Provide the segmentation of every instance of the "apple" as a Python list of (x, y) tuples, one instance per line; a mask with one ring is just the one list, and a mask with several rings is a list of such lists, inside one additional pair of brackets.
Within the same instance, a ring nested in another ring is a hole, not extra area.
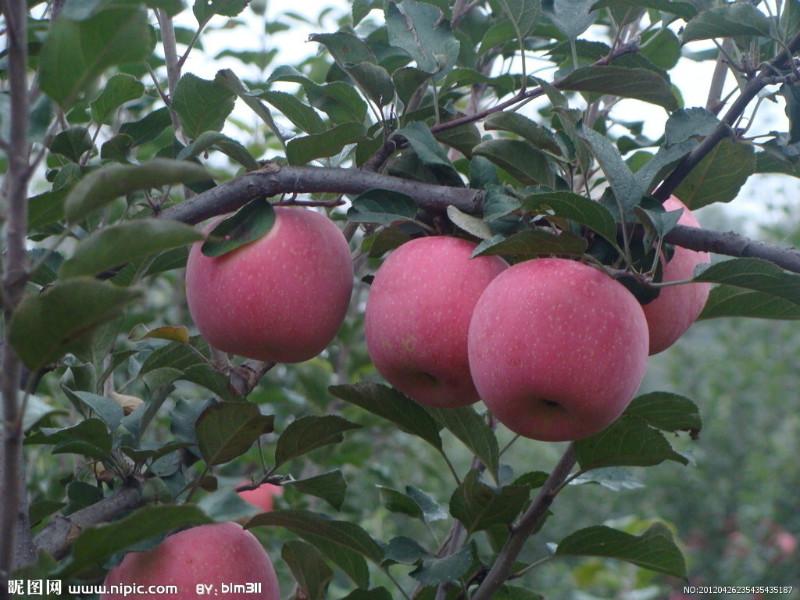
[(433, 236), (414, 239), (404, 244), (394, 251), (378, 270), (370, 288), (365, 317), (365, 333), (368, 352), (377, 370), (395, 387), (419, 403), (436, 407), (459, 407), (477, 402), (479, 396), (471, 380), (467, 350), (467, 333), (473, 309), (485, 287), (508, 266), (498, 257), (470, 258), (476, 244), (456, 237)]
[[(279, 496), (283, 494), (283, 489), (281, 486), (268, 483), (265, 483), (252, 490), (243, 490), (237, 492), (241, 499), (250, 504), (260, 509), (264, 512), (268, 512), (272, 511), (274, 503), (274, 497)], [(250, 482), (242, 482), (242, 485), (249, 484)]]
[[(701, 312), (709, 296), (710, 283), (693, 283), (662, 288), (658, 297), (643, 307), (650, 334), (650, 355), (656, 354), (671, 346), (689, 329)], [(676, 246), (673, 256), (665, 264), (662, 256), (663, 273), (662, 282), (690, 279), (693, 277), (695, 269), (698, 265), (710, 262), (710, 255), (705, 252), (699, 252)], [(681, 226), (700, 227), (699, 223), (690, 210), (675, 196), (671, 196), (664, 204), (665, 211), (673, 211), (682, 209), (683, 213), (678, 222)]]
[[(198, 597), (197, 585), (213, 586), (211, 594), (223, 596), (228, 600), (248, 600), (254, 598), (265, 600), (281, 600), (276, 574), (269, 557), (255, 536), (236, 523), (218, 523), (194, 527), (169, 536), (161, 543), (149, 551), (128, 553), (120, 564), (109, 572), (104, 582), (104, 586), (144, 586), (134, 593), (125, 593), (125, 589), (119, 588), (102, 595), (101, 600), (131, 600), (156, 598), (157, 594), (147, 594), (149, 586), (177, 586), (177, 593), (162, 596), (177, 600), (193, 600)], [(260, 584), (259, 594), (236, 591), (225, 593), (223, 585), (240, 584)]]
[(573, 260), (554, 258), (542, 258), (519, 263), (509, 268), (490, 283), (476, 305), (469, 329), (468, 341), (469, 363), (476, 388), (492, 414), (511, 430), (525, 437), (547, 441), (576, 440), (597, 433), (613, 422), (631, 401), (645, 374), (648, 354), (648, 328), (641, 306), (629, 291), (602, 271)]
[(220, 257), (208, 257), (202, 254), (200, 243), (194, 245), (190, 251), (186, 272), (186, 293), (190, 313), (201, 334), (213, 346), (223, 351), (263, 361), (284, 362), (300, 362), (318, 355), (333, 339), (345, 316), (353, 286), (353, 268), (348, 244), (338, 227), (322, 214), (303, 208), (276, 207), (273, 227), (265, 236)]

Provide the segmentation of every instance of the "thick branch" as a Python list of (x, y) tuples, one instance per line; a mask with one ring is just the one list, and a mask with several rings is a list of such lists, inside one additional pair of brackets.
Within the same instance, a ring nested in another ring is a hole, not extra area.
[(777, 55), (775, 59), (763, 67), (757, 76), (752, 79), (745, 87), (741, 94), (726, 112), (719, 126), (690, 153), (684, 158), (653, 194), (660, 201), (665, 201), (696, 166), (725, 138), (732, 134), (732, 126), (743, 113), (749, 104), (768, 83), (777, 70), (784, 68), (791, 62), (793, 54), (800, 49), (800, 33), (787, 44), (787, 48)]
[(540, 528), (554, 499), (576, 462), (574, 448), (571, 443), (540, 490), (533, 502), (521, 518), (498, 555), (493, 565), (478, 589), (472, 596), (472, 600), (490, 600), (511, 575), (514, 564), (529, 537)]
[[(10, 132), (9, 139), (7, 195), (4, 199), (6, 218), (5, 254), (2, 286), (6, 336), (10, 319), (23, 294), (26, 281), (27, 194), (29, 176), (28, 162), (29, 150), (27, 135), (28, 122), (27, 53), (27, 3), (23, 0), (6, 0), (3, 4), (7, 28), (8, 83), (10, 96)], [(0, 505), (0, 589), (4, 594), (7, 589), (7, 581), (14, 561), (16, 532), (21, 523), (26, 523), (27, 506), (20, 506), (24, 488), (24, 474), (22, 468), (22, 419), (20, 413), (19, 390), (22, 364), (7, 339), (2, 352), (2, 386), (3, 422), (1, 462), (3, 499)]]
[(381, 189), (402, 193), (412, 197), (421, 208), (442, 212), (451, 204), (466, 212), (474, 213), (478, 211), (483, 193), (479, 190), (433, 185), (356, 169), (347, 169), (312, 167), (281, 167), (271, 163), (262, 170), (250, 173), (200, 194), (163, 212), (163, 217), (194, 224), (213, 216), (233, 211), (255, 199), (285, 193), (314, 193), (325, 192), (349, 194), (359, 194), (372, 189)]
[(48, 525), (37, 534), (34, 540), (37, 550), (46, 552), (57, 559), (63, 558), (67, 553), (75, 538), (87, 527), (112, 520), (141, 505), (144, 500), (140, 486), (136, 483), (122, 488), (113, 495), (67, 516), (59, 515), (52, 519)]

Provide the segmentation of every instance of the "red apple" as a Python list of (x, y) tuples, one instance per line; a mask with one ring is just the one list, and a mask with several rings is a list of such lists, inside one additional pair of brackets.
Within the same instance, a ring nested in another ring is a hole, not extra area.
[(510, 429), (523, 436), (546, 441), (576, 440), (597, 433), (613, 422), (628, 405), (639, 386), (646, 370), (648, 343), (647, 324), (640, 305), (628, 290), (600, 270), (572, 260), (551, 258), (532, 260), (516, 264), (501, 274), (488, 286), (475, 307), (469, 330), (469, 361), (473, 380), (489, 410)]
[(186, 292), (190, 312), (201, 334), (213, 346), (223, 351), (263, 361), (300, 362), (316, 356), (330, 343), (344, 319), (353, 286), (353, 268), (348, 244), (338, 227), (322, 214), (302, 208), (275, 207), (276, 219), (271, 231), (260, 239), (222, 256), (213, 258), (202, 255), (199, 242), (191, 248), (186, 271)]
[[(105, 586), (143, 586), (133, 591), (129, 588), (120, 588), (101, 596), (101, 600), (143, 600), (158, 597), (168, 597), (174, 600), (192, 600), (205, 595), (223, 596), (228, 600), (281, 600), (276, 574), (269, 557), (255, 536), (234, 522), (198, 526), (169, 536), (161, 544), (149, 551), (128, 553), (120, 564), (109, 572), (104, 582)], [(161, 595), (148, 593), (148, 586), (168, 586), (178, 586), (177, 594)], [(261, 590), (257, 593), (227, 588), (228, 594), (223, 585), (257, 584)], [(204, 585), (202, 593), (197, 588)]]
[[(696, 320), (707, 301), (710, 290), (710, 283), (694, 283), (662, 288), (658, 297), (643, 307), (649, 328), (650, 338), (650, 355), (658, 353), (673, 345)], [(710, 263), (710, 255), (705, 252), (698, 252), (677, 246), (672, 257), (665, 265), (662, 258), (664, 282), (691, 279), (698, 264)], [(664, 204), (665, 210), (670, 211), (682, 209), (683, 213), (678, 224), (691, 227), (700, 227), (699, 223), (690, 210), (675, 196), (671, 196)]]
[[(274, 503), (274, 497), (279, 496), (283, 494), (283, 487), (269, 483), (265, 483), (254, 489), (250, 490), (244, 490), (237, 492), (242, 499), (252, 505), (260, 509), (264, 512), (268, 512), (272, 511)], [(249, 482), (243, 482), (243, 484), (249, 484)]]
[(467, 352), (467, 333), (473, 309), (484, 289), (507, 265), (502, 259), (495, 257), (470, 258), (476, 245), (460, 238), (436, 236), (414, 239), (395, 250), (378, 270), (372, 283), (366, 308), (365, 329), (368, 352), (378, 371), (395, 387), (420, 403), (437, 407), (457, 407), (477, 402), (479, 396), (471, 380)]

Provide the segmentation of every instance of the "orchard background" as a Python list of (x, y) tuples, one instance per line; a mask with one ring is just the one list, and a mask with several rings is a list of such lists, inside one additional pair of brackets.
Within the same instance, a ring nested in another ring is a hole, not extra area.
[[(152, 548), (171, 532), (213, 521), (248, 522), (276, 566), (283, 598), (682, 598), (683, 585), (785, 585), (800, 597), (799, 429), (797, 407), (800, 298), (797, 204), (800, 145), (800, 5), (796, 1), (542, 0), (361, 0), (294, 12), (289, 3), (159, 0), (3, 0), (0, 156), (3, 179), (3, 444), (0, 453), (0, 596), (8, 594), (7, 579), (99, 583), (128, 551)], [(653, 247), (714, 252), (714, 265), (696, 276), (715, 285), (699, 322), (672, 347), (650, 359), (638, 406), (602, 434), (567, 445), (517, 438), (478, 404), (454, 409), (425, 410), (380, 380), (364, 345), (364, 311), (373, 275), (390, 251), (409, 239), (433, 233), (465, 238), (512, 262), (553, 255), (602, 263), (644, 303), (659, 290)], [(189, 246), (203, 236), (191, 226), (241, 208), (227, 249), (267, 234), (274, 214), (266, 201), (324, 211), (350, 239), (356, 280), (345, 323), (323, 353), (301, 364), (263, 363), (213, 351), (199, 336), (187, 309), (183, 274)], [(283, 489), (266, 514), (241, 499), (235, 489), (269, 480)], [(674, 192), (698, 215), (704, 230), (681, 227), (658, 207)]]

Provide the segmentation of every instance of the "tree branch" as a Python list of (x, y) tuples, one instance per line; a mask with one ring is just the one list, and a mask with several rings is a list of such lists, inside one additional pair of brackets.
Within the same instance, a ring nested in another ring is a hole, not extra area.
[(748, 105), (769, 82), (768, 78), (774, 75), (776, 70), (786, 67), (792, 60), (792, 55), (800, 49), (800, 34), (797, 34), (777, 56), (760, 70), (759, 74), (748, 83), (740, 95), (727, 111), (718, 127), (691, 152), (686, 156), (660, 185), (653, 195), (659, 201), (664, 202), (688, 175), (697, 164), (715, 148), (718, 143), (733, 133), (732, 128), (737, 119), (741, 116)]
[(131, 483), (121, 488), (114, 494), (90, 506), (68, 515), (57, 515), (36, 536), (34, 540), (37, 550), (46, 552), (57, 559), (63, 558), (67, 553), (75, 538), (87, 527), (112, 520), (141, 505), (144, 501), (142, 490), (138, 483)]
[(15, 554), (15, 539), (18, 529), (27, 524), (27, 506), (20, 505), (24, 495), (25, 480), (22, 465), (22, 416), (20, 412), (19, 393), (22, 365), (14, 350), (8, 342), (9, 323), (14, 310), (22, 297), (27, 279), (26, 272), (27, 196), (29, 177), (28, 161), (29, 145), (27, 136), (28, 120), (28, 99), (27, 76), (28, 54), (27, 25), (27, 3), (23, 0), (5, 0), (2, 5), (7, 27), (8, 82), (10, 98), (10, 127), (8, 161), (8, 177), (5, 201), (6, 225), (5, 254), (2, 287), (5, 324), (4, 331), (6, 338), (2, 352), (2, 393), (3, 415), (1, 464), (3, 501), (0, 505), (0, 590), (5, 593)]
[(536, 497), (519, 521), (501, 550), (491, 568), (476, 592), (471, 596), (472, 600), (490, 600), (512, 573), (514, 563), (519, 555), (529, 537), (538, 530), (546, 517), (547, 511), (576, 462), (574, 446), (570, 444), (540, 490)]

